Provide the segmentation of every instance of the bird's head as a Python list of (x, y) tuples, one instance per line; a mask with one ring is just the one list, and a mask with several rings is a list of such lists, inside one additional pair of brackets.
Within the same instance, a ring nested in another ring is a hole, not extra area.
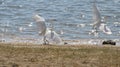
[(39, 20), (40, 19), (39, 15), (34, 15), (33, 18), (35, 21)]
[(33, 16), (33, 18), (36, 22), (41, 21), (45, 21), (45, 19), (37, 14)]

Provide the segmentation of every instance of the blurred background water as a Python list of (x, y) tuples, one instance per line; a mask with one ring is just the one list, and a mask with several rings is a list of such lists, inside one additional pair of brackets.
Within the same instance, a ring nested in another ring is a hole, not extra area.
[[(54, 29), (60, 36), (62, 38), (66, 40), (77, 39), (99, 39), (120, 39), (120, 0), (97, 0), (97, 5), (99, 9), (102, 16), (103, 17), (107, 17), (107, 24), (113, 33), (112, 35), (107, 35), (101, 32), (99, 32), (99, 36), (97, 37), (96, 37), (93, 35), (89, 34), (89, 33), (92, 29), (91, 23), (92, 25), (93, 21), (92, 18), (93, 14), (92, 11), (93, 11), (92, 7), (93, 3), (93, 0), (0, 0), (0, 35), (1, 39), (13, 39), (18, 37), (19, 38), (32, 38), (34, 39), (39, 38), (38, 35), (38, 33), (35, 22), (32, 17), (34, 16), (32, 15), (38, 14), (45, 18), (46, 20), (50, 19), (54, 19), (57, 21), (53, 21), (54, 23)], [(46, 21), (47, 26), (50, 27), (50, 22), (52, 21)]]

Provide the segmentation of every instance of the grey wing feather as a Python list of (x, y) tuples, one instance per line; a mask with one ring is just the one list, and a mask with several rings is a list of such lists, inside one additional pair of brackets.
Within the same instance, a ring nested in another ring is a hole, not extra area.
[(38, 30), (40, 35), (45, 35), (46, 31), (46, 27), (45, 20), (44, 18), (38, 15), (36, 15), (33, 17), (36, 22), (37, 25), (37, 29), (40, 29)]
[(46, 27), (45, 22), (37, 22), (36, 25), (37, 23), (37, 28), (38, 30), (40, 35), (45, 35), (46, 31)]
[(98, 8), (97, 9), (95, 2), (93, 5), (93, 17), (94, 23), (100, 23), (101, 21), (101, 16), (99, 11)]

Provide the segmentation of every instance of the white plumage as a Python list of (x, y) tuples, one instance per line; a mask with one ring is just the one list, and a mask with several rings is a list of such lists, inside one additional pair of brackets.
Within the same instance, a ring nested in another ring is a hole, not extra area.
[(47, 41), (49, 41), (49, 44), (61, 44), (62, 42), (61, 38), (59, 36), (56, 32), (49, 29), (47, 29), (47, 31), (45, 35)]
[(36, 22), (37, 26), (38, 30), (39, 28), (39, 33), (42, 37), (43, 36), (44, 43), (47, 44), (61, 44), (62, 42), (62, 41), (58, 34), (54, 31), (52, 30), (54, 29), (50, 29), (46, 27), (45, 20), (44, 18), (38, 15), (35, 15), (34, 18)]
[(100, 27), (99, 28), (100, 30), (107, 34), (112, 34), (111, 30), (105, 25), (107, 24), (102, 23)]
[[(103, 33), (110, 34), (112, 34), (111, 29), (110, 31), (110, 27), (109, 29), (106, 24), (104, 24), (106, 23), (101, 21), (101, 16), (99, 10), (97, 8), (95, 2), (93, 5), (93, 21), (94, 19), (93, 27), (97, 32), (98, 28), (100, 31), (103, 31)], [(96, 32), (95, 31), (95, 33), (96, 33)]]
[(42, 17), (38, 15), (35, 15), (33, 18), (35, 19), (37, 26), (37, 27), (39, 30), (39, 34), (43, 36), (44, 36), (46, 32), (46, 28), (45, 19)]

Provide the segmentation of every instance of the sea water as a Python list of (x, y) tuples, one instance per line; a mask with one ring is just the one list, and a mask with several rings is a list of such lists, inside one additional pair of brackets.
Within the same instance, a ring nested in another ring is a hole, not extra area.
[(0, 38), (3, 40), (9, 41), (18, 40), (19, 42), (19, 39), (25, 41), (29, 41), (31, 39), (32, 41), (37, 39), (38, 41), (41, 40), (41, 36), (38, 35), (38, 30), (36, 26), (36, 24), (32, 17), (36, 14), (38, 14), (45, 18), (46, 20), (55, 19), (55, 21), (46, 21), (47, 28), (48, 27), (50, 27), (51, 22), (53, 22), (54, 28), (54, 29), (59, 35), (62, 39), (67, 40), (72, 40), (89, 39), (101, 39), (99, 40), (106, 39), (111, 39), (120, 40), (120, 0), (97, 0), (96, 4), (100, 11), (102, 17), (107, 17), (107, 25), (111, 30), (114, 33), (110, 35), (109, 35), (102, 33), (104, 32), (99, 32), (98, 38), (93, 35), (89, 34), (92, 29), (91, 23), (92, 25), (93, 21), (93, 18), (92, 20), (93, 14), (93, 10), (92, 6), (94, 2), (94, 0), (0, 0)]

